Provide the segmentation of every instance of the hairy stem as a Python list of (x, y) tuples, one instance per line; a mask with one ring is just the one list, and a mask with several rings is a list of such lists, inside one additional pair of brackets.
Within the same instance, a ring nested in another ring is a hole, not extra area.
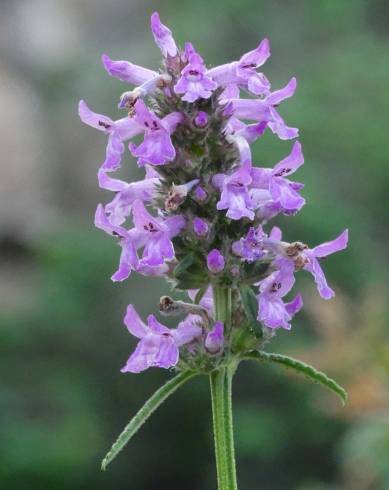
[[(232, 364), (215, 371), (210, 374), (210, 385), (211, 391), (216, 462), (218, 485), (218, 490), (237, 490), (236, 470), (233, 431), (232, 408), (232, 394), (231, 390), (232, 378), (236, 368), (235, 364)], [(214, 293), (215, 313), (216, 319), (222, 321), (225, 326), (225, 332), (228, 332), (231, 326), (231, 290), (227, 288), (214, 288)]]

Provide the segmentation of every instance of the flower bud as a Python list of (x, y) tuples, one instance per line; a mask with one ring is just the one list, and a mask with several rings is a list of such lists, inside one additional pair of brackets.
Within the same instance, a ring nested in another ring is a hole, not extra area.
[(195, 126), (199, 128), (203, 128), (207, 126), (208, 122), (208, 117), (207, 113), (203, 111), (199, 111), (197, 115), (194, 120), (194, 122)]
[(233, 277), (239, 277), (240, 275), (240, 268), (236, 265), (232, 267), (230, 272)]
[(217, 273), (222, 272), (225, 266), (225, 260), (222, 254), (220, 253), (218, 249), (213, 249), (207, 256), (207, 266), (210, 271), (214, 273)]
[(209, 353), (214, 354), (218, 353), (223, 349), (224, 339), (224, 326), (222, 322), (216, 320), (214, 327), (207, 335), (205, 341), (205, 348)]
[(197, 186), (194, 192), (196, 199), (201, 202), (206, 200), (208, 196), (206, 192), (201, 186)]
[(204, 220), (200, 218), (196, 217), (193, 221), (193, 229), (196, 235), (200, 237), (205, 237), (209, 231), (209, 227), (208, 223)]

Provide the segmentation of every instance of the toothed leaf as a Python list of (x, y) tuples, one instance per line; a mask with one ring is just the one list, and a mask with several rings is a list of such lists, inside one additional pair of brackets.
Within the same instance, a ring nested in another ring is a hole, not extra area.
[(282, 354), (269, 353), (262, 351), (253, 351), (245, 356), (245, 359), (255, 360), (261, 362), (272, 362), (294, 370), (304, 375), (311, 380), (318, 383), (337, 394), (341, 398), (343, 406), (347, 401), (347, 392), (339, 384), (322, 372), (317, 370), (313, 367), (303, 362), (288, 356), (280, 355)]
[(104, 458), (101, 465), (102, 470), (104, 470), (136, 433), (157, 408), (174, 392), (183, 384), (197, 374), (195, 373), (186, 371), (179, 374), (170, 380), (156, 391), (131, 420), (114, 443), (109, 451)]

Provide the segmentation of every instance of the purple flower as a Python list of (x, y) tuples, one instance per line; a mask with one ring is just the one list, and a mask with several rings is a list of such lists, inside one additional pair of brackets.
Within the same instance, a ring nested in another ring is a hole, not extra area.
[(183, 119), (182, 113), (174, 112), (169, 114), (162, 119), (160, 119), (148, 109), (142, 100), (138, 100), (134, 105), (136, 113), (134, 118), (139, 125), (144, 129), (145, 133), (143, 142), (139, 145), (130, 144), (130, 150), (134, 156), (138, 158), (138, 165), (142, 166), (147, 163), (153, 165), (163, 165), (170, 161), (174, 160), (176, 153), (175, 149), (171, 141), (170, 135), (175, 131), (176, 127)]
[(204, 345), (206, 350), (211, 354), (215, 354), (219, 352), (223, 349), (224, 339), (224, 326), (222, 322), (216, 321), (214, 326), (212, 330), (206, 336)]
[(108, 234), (114, 236), (123, 238), (127, 238), (129, 231), (122, 227), (109, 221), (105, 212), (104, 207), (101, 203), (97, 207), (95, 214), (95, 218), (94, 222), (96, 227), (104, 231)]
[(227, 86), (231, 84), (236, 84), (248, 89), (252, 93), (256, 95), (267, 93), (270, 88), (270, 83), (262, 73), (258, 73), (256, 69), (263, 65), (270, 56), (270, 48), (268, 39), (264, 39), (255, 50), (249, 52), (242, 56), (240, 60), (210, 69), (207, 74), (216, 81), (219, 86)]
[(222, 210), (227, 209), (227, 217), (236, 220), (246, 217), (253, 221), (254, 217), (253, 204), (250, 196), (248, 186), (252, 183), (251, 172), (251, 167), (248, 161), (229, 176), (221, 174), (214, 175), (213, 184), (221, 190), (221, 197), (217, 204), (217, 209)]
[(160, 18), (158, 12), (154, 12), (151, 17), (151, 28), (153, 35), (155, 41), (162, 53), (165, 58), (169, 57), (175, 57), (178, 51), (174, 40), (172, 34), (171, 30), (161, 23)]
[(135, 200), (140, 200), (144, 202), (150, 202), (155, 196), (157, 187), (160, 183), (160, 179), (156, 178), (147, 178), (137, 182), (127, 183), (121, 180), (111, 178), (107, 173), (100, 169), (98, 175), (99, 186), (104, 189), (110, 190), (116, 192), (114, 199), (110, 203), (105, 206), (105, 212), (108, 216), (109, 221), (113, 224), (118, 225), (122, 224), (130, 214), (132, 205)]
[(313, 276), (320, 296), (325, 299), (330, 299), (335, 295), (334, 291), (328, 286), (325, 276), (318, 259), (327, 257), (327, 256), (339, 251), (343, 250), (347, 247), (348, 239), (348, 230), (346, 229), (335, 239), (317, 246), (312, 249), (306, 249), (300, 252), (300, 256), (303, 258), (304, 264), (303, 269), (309, 271)]
[[(103, 230), (107, 233), (119, 237), (119, 244), (122, 249), (118, 271), (112, 277), (112, 281), (121, 281), (127, 278), (133, 270), (141, 273), (145, 275), (153, 275), (158, 276), (164, 274), (168, 269), (165, 260), (171, 260), (174, 256), (174, 250), (171, 239), (179, 233), (185, 225), (185, 219), (180, 215), (171, 216), (165, 219), (152, 217), (146, 210), (143, 203), (139, 200), (135, 200), (132, 205), (133, 221), (135, 226), (132, 230), (127, 230), (110, 222), (105, 213), (103, 206), (99, 205), (96, 211), (95, 220), (95, 226)], [(138, 251), (143, 248), (142, 258), (139, 260)]]
[(232, 246), (232, 250), (234, 254), (240, 256), (244, 260), (251, 262), (255, 261), (259, 259), (265, 255), (263, 240), (266, 236), (261, 226), (257, 227), (259, 228), (250, 227), (249, 231), (246, 236), (242, 238), (238, 241), (234, 242)]
[[(238, 288), (244, 283), (256, 289), (258, 305), (258, 316), (264, 330), (281, 328), (290, 329), (293, 316), (303, 307), (300, 293), (290, 301), (286, 300), (294, 285), (296, 272), (303, 269), (312, 274), (321, 297), (328, 299), (334, 295), (321, 268), (320, 259), (346, 247), (348, 238), (347, 230), (334, 240), (310, 249), (304, 243), (283, 241), (281, 230), (274, 226), (269, 233), (264, 231), (268, 221), (279, 214), (294, 215), (306, 202), (300, 194), (303, 184), (290, 180), (304, 162), (301, 144), (295, 141), (289, 154), (272, 168), (255, 167), (250, 146), (265, 133), (267, 127), (282, 140), (297, 138), (298, 130), (287, 125), (278, 112), (279, 103), (295, 94), (296, 81), (293, 77), (281, 90), (271, 91), (270, 81), (259, 71), (270, 55), (269, 41), (265, 39), (254, 49), (235, 61), (208, 70), (203, 59), (188, 41), (183, 51), (178, 49), (170, 29), (162, 24), (158, 12), (151, 15), (151, 32), (163, 56), (161, 69), (157, 71), (103, 55), (102, 62), (109, 75), (129, 84), (120, 99), (119, 108), (127, 109), (128, 116), (116, 121), (91, 111), (82, 100), (79, 105), (79, 115), (83, 122), (105, 133), (108, 139), (105, 161), (98, 173), (99, 186), (114, 193), (107, 205), (98, 205), (95, 216), (95, 226), (115, 237), (121, 250), (118, 269), (112, 276), (112, 281), (123, 281), (134, 271), (147, 276), (163, 276), (178, 289), (195, 285), (203, 289), (186, 291), (192, 301), (181, 301), (165, 296), (160, 299), (160, 313), (172, 316), (187, 315), (174, 329), (167, 328), (152, 315), (143, 323), (132, 305), (128, 306), (124, 321), (129, 331), (139, 339), (137, 345), (122, 372), (139, 372), (151, 367), (169, 368), (178, 364), (177, 370), (205, 371), (227, 366), (236, 324), (226, 330), (216, 314), (214, 301), (219, 287)], [(145, 179), (130, 183), (110, 176), (110, 172), (119, 168), (126, 144), (145, 172)], [(232, 356), (244, 358), (253, 345), (238, 341)], [(242, 316), (249, 318), (251, 313), (242, 306)]]
[(214, 273), (217, 273), (222, 272), (225, 266), (225, 260), (223, 256), (218, 249), (213, 249), (207, 256), (207, 266), (210, 271)]
[(104, 211), (104, 207), (100, 204), (96, 209), (95, 220), (95, 226), (100, 229), (111, 235), (119, 237), (119, 244), (122, 249), (118, 270), (113, 275), (111, 278), (114, 281), (121, 281), (127, 278), (133, 270), (138, 270), (139, 261), (137, 253), (137, 249), (142, 245), (142, 236), (137, 229), (127, 230), (120, 226), (112, 224), (108, 219)]
[(277, 328), (281, 327), (288, 330), (291, 328), (290, 322), (292, 318), (302, 307), (302, 299), (299, 294), (292, 302), (285, 304), (282, 299), (292, 288), (295, 282), (294, 275), (294, 265), (288, 259), (278, 259), (277, 265), (280, 268), (258, 284), (261, 292), (258, 296), (258, 319), (270, 328)]
[(184, 100), (192, 103), (200, 98), (207, 99), (212, 95), (212, 91), (218, 86), (213, 80), (206, 75), (206, 68), (200, 55), (194, 51), (193, 47), (190, 44), (190, 48), (185, 47), (187, 52), (188, 48), (190, 53), (188, 56), (189, 61), (182, 71), (180, 78), (174, 87), (174, 91), (178, 94), (185, 94), (182, 98)]
[(171, 260), (174, 256), (174, 248), (171, 239), (179, 233), (185, 225), (185, 220), (182, 215), (175, 215), (165, 219), (159, 218), (155, 218), (148, 213), (144, 205), (141, 201), (137, 200), (133, 204), (132, 212), (135, 229), (138, 230), (142, 237), (140, 247), (143, 246), (143, 254), (140, 263), (151, 267), (162, 265), (165, 260)]
[(227, 124), (227, 130), (228, 132), (226, 137), (228, 141), (236, 146), (240, 155), (240, 159), (241, 163), (252, 163), (251, 151), (249, 143), (253, 143), (258, 138), (262, 136), (267, 126), (267, 122), (262, 122), (257, 124), (247, 125), (234, 118), (230, 118), (234, 121), (228, 126)]
[(154, 315), (149, 315), (147, 321), (147, 325), (142, 321), (132, 305), (128, 305), (124, 322), (131, 334), (140, 339), (135, 350), (128, 360), (126, 364), (121, 370), (123, 373), (128, 372), (138, 373), (151, 367), (155, 367), (168, 368), (176, 365), (179, 358), (179, 347), (192, 341), (202, 333), (201, 328), (193, 324), (183, 324), (183, 321), (177, 328), (172, 330), (158, 322)]
[(293, 173), (304, 163), (304, 159), (300, 143), (296, 141), (293, 146), (291, 153), (284, 159), (277, 164), (273, 169), (259, 168), (252, 168), (252, 188), (250, 194), (254, 207), (257, 211), (257, 215), (263, 219), (268, 219), (274, 216), (280, 212), (287, 214), (295, 214), (305, 203), (305, 199), (297, 192), (302, 188), (301, 184), (288, 180), (285, 177)]
[(304, 159), (300, 143), (296, 141), (290, 154), (276, 165), (272, 171), (271, 176), (269, 190), (274, 200), (280, 203), (284, 211), (288, 211), (293, 213), (299, 210), (305, 203), (305, 199), (300, 196), (297, 191), (298, 191), (302, 188), (301, 184), (289, 181), (285, 177), (293, 173), (304, 163)]
[(123, 142), (130, 139), (144, 131), (143, 126), (140, 125), (135, 118), (126, 117), (116, 121), (111, 120), (109, 117), (92, 112), (82, 99), (79, 104), (79, 116), (84, 123), (109, 135), (106, 151), (106, 159), (101, 168), (107, 171), (113, 171), (120, 167), (121, 157), (125, 148)]
[(302, 269), (306, 270), (312, 274), (316, 283), (319, 294), (325, 299), (330, 299), (335, 295), (334, 291), (328, 286), (325, 276), (318, 259), (324, 259), (333, 253), (343, 250), (347, 247), (348, 239), (348, 229), (344, 230), (337, 238), (332, 241), (326, 242), (311, 249), (301, 242), (289, 243), (281, 241), (282, 237), (281, 230), (275, 226), (269, 238), (264, 240), (265, 247), (278, 257), (282, 257), (282, 264), (285, 260), (289, 260), (297, 270)]
[(134, 85), (141, 85), (144, 83), (149, 81), (159, 75), (157, 72), (131, 63), (127, 61), (118, 61), (112, 60), (108, 55), (104, 54), (102, 56), (102, 62), (104, 67), (110, 76), (117, 78), (122, 81), (127, 82)]
[(284, 121), (275, 108), (281, 101), (292, 96), (296, 88), (297, 83), (295, 78), (292, 78), (284, 88), (272, 93), (263, 99), (238, 99), (240, 98), (225, 99), (223, 103), (228, 103), (227, 111), (233, 111), (234, 117), (245, 119), (254, 120), (260, 122), (266, 122), (273, 133), (278, 135), (279, 138), (283, 140), (292, 139), (298, 136), (298, 132), (297, 128), (291, 128), (287, 126)]
[(209, 228), (209, 227), (208, 223), (204, 220), (198, 217), (195, 217), (193, 221), (193, 229), (196, 235), (200, 237), (204, 237), (208, 234)]

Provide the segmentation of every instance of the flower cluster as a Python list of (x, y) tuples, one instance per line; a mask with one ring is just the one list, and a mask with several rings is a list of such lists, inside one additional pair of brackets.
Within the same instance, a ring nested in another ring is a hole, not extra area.
[[(119, 98), (119, 108), (126, 111), (125, 117), (117, 120), (92, 112), (83, 100), (79, 105), (79, 114), (82, 121), (106, 134), (108, 138), (106, 157), (98, 172), (99, 187), (114, 192), (112, 202), (97, 207), (95, 225), (115, 237), (121, 249), (119, 266), (111, 279), (121, 282), (134, 272), (149, 276), (164, 276), (175, 289), (188, 292), (188, 302), (162, 297), (159, 307), (162, 315), (184, 315), (175, 329), (168, 328), (150, 314), (146, 324), (140, 319), (133, 306), (129, 304), (124, 322), (131, 333), (140, 341), (122, 371), (139, 372), (151, 366), (212, 370), (230, 355), (239, 356), (261, 345), (273, 329), (290, 329), (292, 317), (303, 307), (301, 294), (286, 299), (294, 285), (296, 272), (303, 269), (313, 275), (319, 294), (327, 300), (335, 294), (328, 285), (319, 260), (347, 247), (347, 229), (332, 241), (310, 248), (302, 242), (285, 242), (278, 227), (268, 228), (268, 222), (279, 214), (294, 215), (305, 205), (301, 192), (303, 185), (290, 177), (304, 162), (301, 144), (295, 140), (289, 154), (272, 168), (254, 166), (250, 146), (268, 130), (284, 141), (298, 138), (298, 130), (287, 125), (278, 111), (280, 103), (294, 94), (297, 81), (293, 78), (282, 88), (275, 91), (260, 69), (270, 56), (270, 47), (267, 39), (236, 61), (209, 69), (191, 43), (185, 43), (184, 49), (178, 48), (170, 30), (161, 23), (158, 12), (151, 16), (151, 31), (163, 57), (162, 70), (155, 71), (124, 61), (117, 61), (104, 54), (101, 60), (108, 74), (132, 86)], [(110, 176), (121, 166), (127, 143), (129, 151), (145, 171), (144, 180), (129, 183)], [(215, 314), (213, 293), (214, 288), (228, 288), (231, 292), (232, 318), (227, 326)]]

